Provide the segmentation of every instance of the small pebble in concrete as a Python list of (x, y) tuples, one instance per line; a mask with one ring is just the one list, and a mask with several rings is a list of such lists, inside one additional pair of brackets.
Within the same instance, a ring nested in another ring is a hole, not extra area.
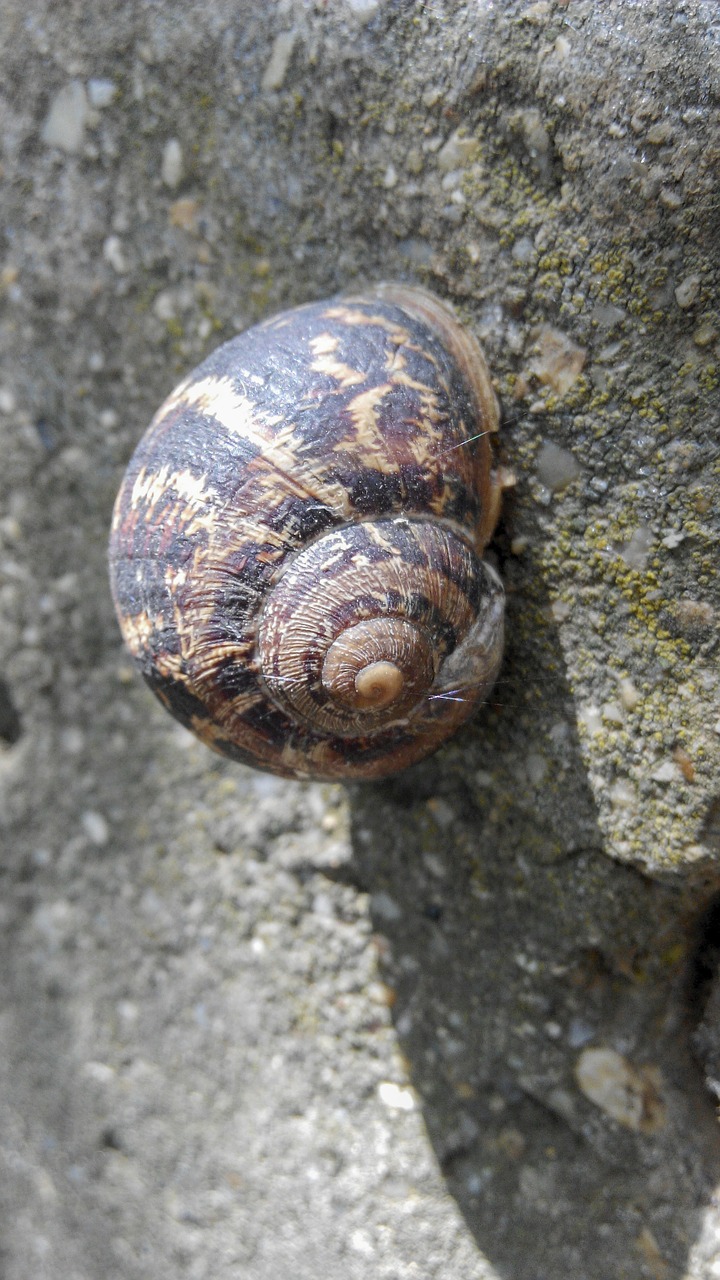
[(92, 843), (98, 846), (103, 846), (108, 842), (110, 833), (108, 824), (103, 815), (96, 811), (92, 810), (86, 810), (81, 817), (82, 826)]
[(378, 1086), (378, 1097), (385, 1106), (392, 1110), (411, 1111), (415, 1109), (416, 1103), (414, 1092), (410, 1087), (398, 1085), (390, 1081), (383, 1081)]
[(696, 301), (699, 293), (700, 283), (700, 279), (698, 275), (692, 274), (684, 278), (676, 288), (675, 293), (676, 302), (681, 309), (688, 309), (692, 307)]
[(665, 1124), (665, 1110), (661, 1099), (659, 1073), (651, 1066), (635, 1067), (620, 1054), (611, 1048), (589, 1048), (580, 1054), (575, 1070), (577, 1084), (585, 1096), (599, 1108), (625, 1128), (646, 1133), (658, 1131)]
[(89, 106), (84, 86), (80, 81), (74, 80), (59, 90), (52, 100), (49, 112), (42, 129), (42, 140), (46, 145), (56, 147), (69, 154), (76, 154), (82, 149), (89, 112)]
[(97, 109), (102, 109), (110, 105), (114, 99), (117, 93), (117, 86), (112, 80), (99, 78), (89, 79), (87, 86), (87, 94), (91, 106)]
[(165, 186), (172, 190), (176, 189), (181, 182), (184, 172), (183, 154), (181, 144), (177, 138), (171, 138), (166, 143), (163, 150), (161, 165), (161, 177)]
[(551, 441), (546, 441), (542, 444), (536, 463), (536, 475), (541, 484), (553, 492), (557, 492), (563, 489), (580, 474), (581, 468), (572, 453)]
[(260, 88), (265, 92), (277, 91), (282, 87), (288, 68), (297, 37), (296, 31), (289, 30), (278, 34), (274, 41), (270, 58), (263, 75)]

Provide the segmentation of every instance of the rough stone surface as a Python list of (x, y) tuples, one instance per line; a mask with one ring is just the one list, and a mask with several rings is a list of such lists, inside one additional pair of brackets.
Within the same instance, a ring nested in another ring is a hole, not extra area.
[[(720, 28), (715, 0), (527, 0), (496, 5), (359, 0), (257, 6), (249, 0), (131, 0), (106, 11), (72, 0), (0, 0), (0, 305), (0, 828), (3, 850), (0, 1100), (0, 1273), (9, 1280), (145, 1280), (150, 1277), (506, 1280), (709, 1280), (720, 1275), (720, 1146), (714, 1110), (720, 1088), (719, 908), (720, 839), (718, 299)], [(450, 299), (483, 341), (504, 407), (504, 451), (518, 478), (494, 550), (509, 589), (508, 656), (492, 705), (439, 756), (386, 785), (351, 789), (282, 783), (218, 761), (171, 723), (135, 679), (121, 648), (106, 584), (105, 543), (112, 499), (131, 449), (165, 393), (219, 341), (274, 310), (381, 277), (419, 281)]]

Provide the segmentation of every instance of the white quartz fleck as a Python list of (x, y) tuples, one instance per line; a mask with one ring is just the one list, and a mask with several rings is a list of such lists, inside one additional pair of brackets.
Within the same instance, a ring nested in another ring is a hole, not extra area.
[(73, 80), (57, 92), (51, 102), (49, 112), (42, 129), (41, 138), (46, 145), (56, 147), (69, 154), (78, 153), (82, 148), (89, 115), (89, 106), (85, 88), (80, 81)]
[(290, 61), (297, 36), (295, 31), (291, 30), (279, 33), (274, 40), (269, 61), (266, 66), (261, 82), (261, 89), (265, 92), (277, 91), (282, 87)]
[(114, 99), (117, 93), (117, 87), (112, 80), (100, 78), (93, 78), (88, 81), (87, 88), (87, 95), (91, 106), (97, 109), (102, 109), (110, 105)]
[(165, 186), (172, 190), (176, 189), (182, 180), (184, 169), (183, 155), (181, 144), (177, 138), (171, 138), (166, 143), (163, 149), (161, 165), (161, 177)]

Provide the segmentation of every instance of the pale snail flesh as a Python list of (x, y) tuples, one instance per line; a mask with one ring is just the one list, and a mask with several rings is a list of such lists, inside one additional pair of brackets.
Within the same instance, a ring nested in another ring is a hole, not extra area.
[(426, 756), (465, 721), (495, 682), (502, 655), (504, 595), (499, 576), (482, 558), (498, 519), (502, 485), (493, 450), (499, 410), (481, 348), (446, 304), (420, 288), (389, 284), (286, 311), (226, 342), (185, 379), (161, 407), (131, 459), (115, 505), (110, 546), (111, 586), (123, 637), (147, 682), (172, 714), (210, 746), (230, 758), (287, 777), (341, 779), (386, 777)]

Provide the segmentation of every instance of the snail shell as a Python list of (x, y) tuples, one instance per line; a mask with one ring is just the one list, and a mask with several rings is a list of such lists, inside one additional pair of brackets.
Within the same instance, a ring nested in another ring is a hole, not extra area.
[(110, 546), (111, 585), (123, 636), (145, 679), (171, 713), (210, 746), (235, 760), (288, 777), (377, 778), (396, 772), (430, 753), (468, 717), (493, 684), (501, 660), (504, 600), (500, 578), (480, 557), (497, 523), (501, 485), (494, 467), (492, 437), (498, 426), (498, 407), (480, 348), (446, 305), (422, 289), (389, 284), (285, 312), (225, 343), (183, 381), (158, 412), (130, 462), (115, 505)]

